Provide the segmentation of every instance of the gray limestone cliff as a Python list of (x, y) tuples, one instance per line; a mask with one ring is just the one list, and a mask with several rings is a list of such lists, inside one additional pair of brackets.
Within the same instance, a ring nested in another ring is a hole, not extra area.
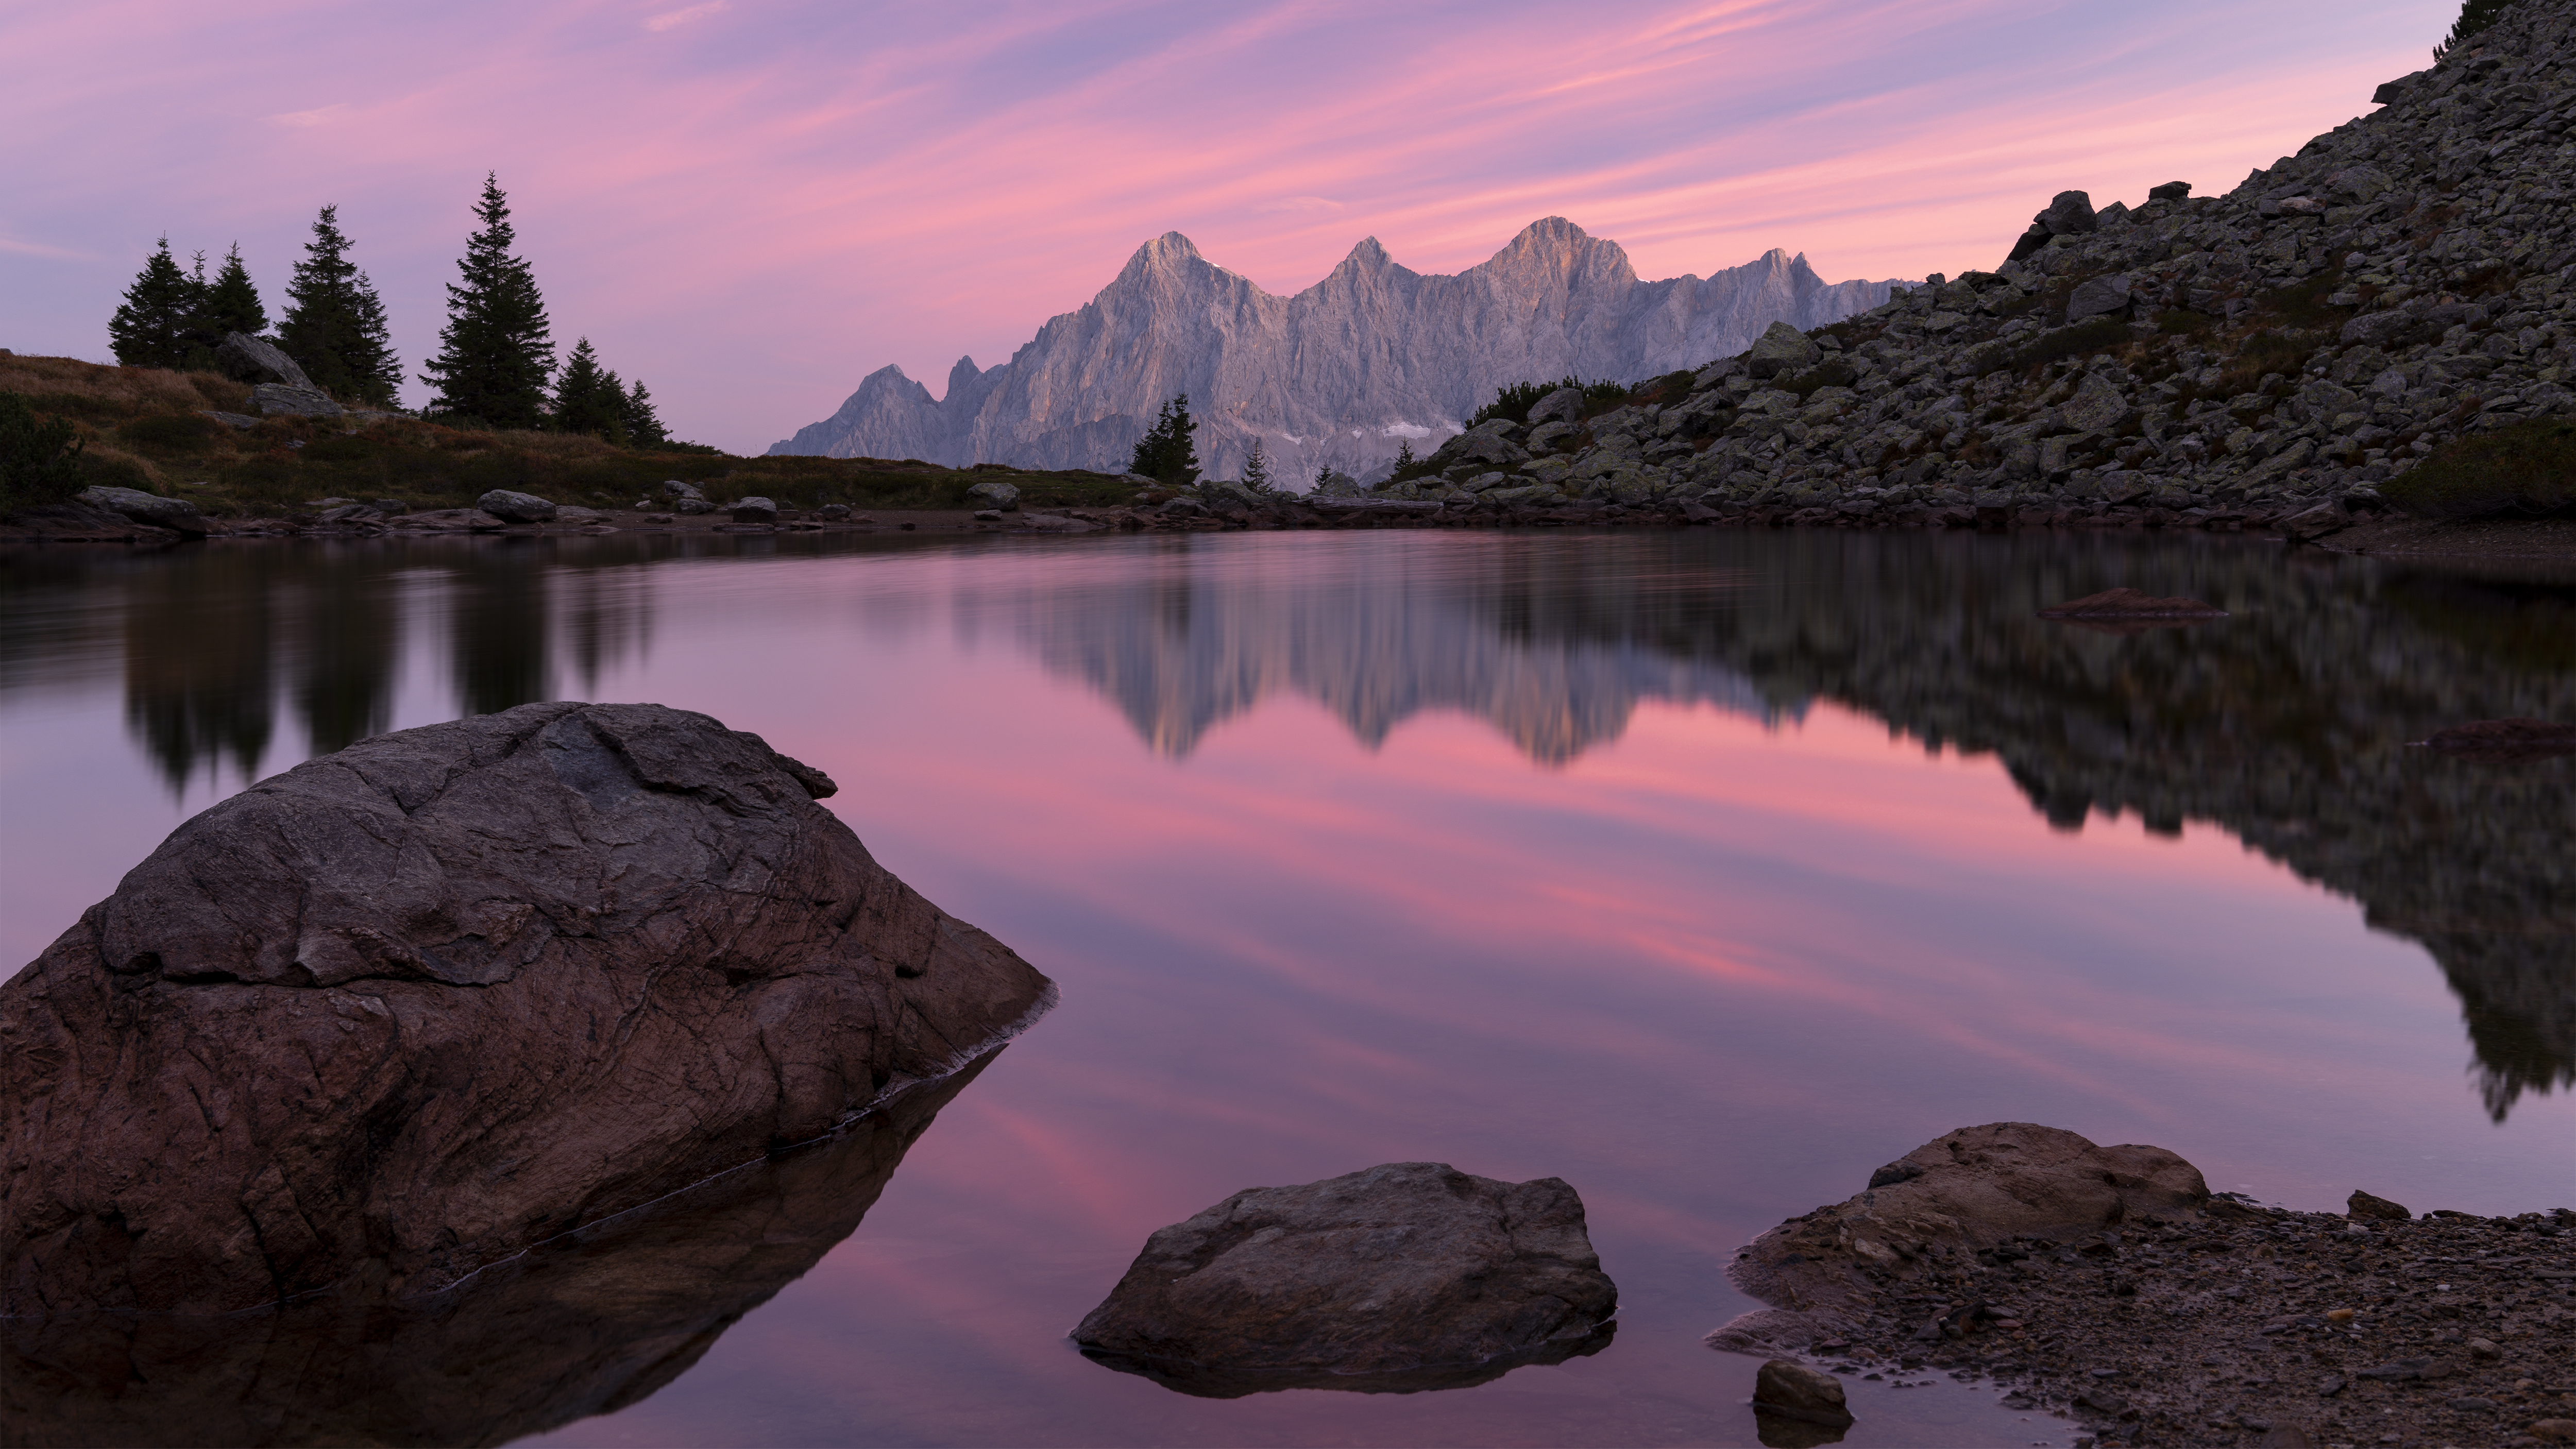
[(1318, 284), (1283, 298), (1208, 261), (1177, 231), (1145, 243), (1090, 304), (1051, 319), (1010, 361), (986, 370), (961, 357), (940, 399), (892, 365), (869, 375), (832, 417), (799, 430), (770, 453), (1119, 470), (1166, 397), (1186, 391), (1200, 420), (1198, 452), (1211, 477), (1236, 477), (1252, 438), (1260, 436), (1277, 478), (1302, 479), (1324, 464), (1357, 474), (1379, 471), (1405, 441), (1425, 453), (1507, 384), (1566, 376), (1633, 382), (1743, 351), (1772, 322), (1821, 327), (1886, 301), (1891, 282), (1824, 282), (1803, 259), (1778, 250), (1710, 276), (1641, 281), (1622, 248), (1553, 216), (1530, 225), (1490, 260), (1455, 275), (1422, 275), (1397, 264), (1373, 238), (1364, 240)]

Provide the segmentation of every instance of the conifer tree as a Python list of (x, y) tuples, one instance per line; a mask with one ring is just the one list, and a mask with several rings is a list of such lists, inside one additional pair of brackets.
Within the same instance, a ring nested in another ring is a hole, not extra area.
[(351, 242), (336, 226), (336, 203), (320, 207), (305, 257), (297, 263), (287, 289), (290, 304), (280, 329), (280, 345), (318, 386), (341, 396), (380, 405), (391, 405), (402, 379), (400, 362), (393, 349), (385, 310), (368, 277), (345, 258)]
[(648, 390), (639, 377), (632, 385), (626, 396), (624, 406), (624, 425), (629, 444), (639, 447), (659, 447), (669, 442), (669, 435), (652, 403)]
[(202, 282), (179, 269), (164, 235), (108, 323), (113, 351), (121, 366), (175, 368), (184, 366), (194, 341), (194, 332), (202, 298)]
[(1193, 438), (1197, 424), (1189, 413), (1186, 392), (1167, 400), (1153, 428), (1136, 444), (1129, 471), (1172, 486), (1188, 486), (1196, 483), (1200, 471)]
[(217, 343), (234, 331), (256, 337), (267, 331), (268, 320), (261, 298), (246, 269), (235, 242), (212, 283), (208, 285), (202, 299), (201, 330)]
[(483, 227), (470, 237), (466, 255), (459, 263), (464, 283), (448, 285), (450, 319), (441, 332), (441, 352), (427, 363), (422, 380), (437, 390), (429, 410), (501, 427), (534, 428), (542, 423), (547, 405), (546, 387), (555, 362), (549, 321), (529, 264), (510, 252), (516, 239), (504, 193), (498, 188), (496, 174), (489, 174), (475, 212)]
[(2452, 50), (2491, 26), (2507, 7), (2511, 0), (2463, 0), (2461, 11), (2446, 39), (2434, 48), (2433, 57), (2437, 63), (2445, 59)]
[(1261, 439), (1257, 435), (1253, 440), (1242, 472), (1242, 482), (1256, 492), (1269, 492), (1273, 490), (1273, 483)]
[(601, 369), (595, 350), (585, 336), (578, 338), (558, 377), (549, 421), (556, 430), (597, 436), (622, 445), (627, 439), (625, 420), (628, 396), (614, 373)]
[(1410, 447), (1409, 439), (1401, 439), (1399, 443), (1399, 451), (1394, 463), (1394, 471), (1392, 477), (1401, 478), (1406, 471), (1416, 466), (1417, 460)]

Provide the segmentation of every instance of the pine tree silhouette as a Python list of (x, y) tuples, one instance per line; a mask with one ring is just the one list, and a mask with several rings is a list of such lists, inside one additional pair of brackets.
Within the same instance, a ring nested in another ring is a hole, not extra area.
[(459, 263), (464, 283), (448, 285), (449, 321), (441, 331), (441, 352), (427, 363), (422, 379), (436, 390), (428, 411), (508, 428), (540, 427), (547, 409), (547, 382), (555, 364), (549, 321), (529, 263), (510, 253), (516, 239), (504, 193), (497, 186), (497, 174), (489, 174), (475, 212), (483, 227), (470, 237), (466, 255)]
[(201, 281), (182, 271), (171, 254), (165, 234), (112, 315), (109, 325), (112, 349), (121, 366), (176, 368), (184, 366), (196, 341), (195, 327), (203, 290)]
[(242, 259), (237, 242), (232, 245), (221, 268), (203, 295), (201, 316), (204, 331), (218, 342), (234, 331), (255, 337), (267, 332), (268, 320), (264, 305)]
[(586, 337), (578, 338), (559, 375), (549, 421), (558, 431), (592, 435), (620, 445), (628, 441), (625, 419), (629, 397), (614, 373), (601, 369), (595, 350)]
[(1153, 428), (1136, 444), (1129, 470), (1171, 486), (1188, 486), (1196, 483), (1200, 471), (1193, 438), (1197, 424), (1189, 414), (1187, 393), (1178, 394), (1166, 401)]
[(390, 406), (403, 379), (399, 359), (393, 350), (385, 310), (368, 277), (346, 259), (351, 242), (336, 226), (336, 204), (321, 206), (303, 259), (297, 263), (287, 289), (290, 305), (280, 329), (280, 345), (318, 385), (341, 396)]
[(630, 445), (640, 447), (657, 447), (670, 442), (667, 430), (658, 416), (644, 383), (640, 378), (633, 383), (624, 400), (624, 427)]

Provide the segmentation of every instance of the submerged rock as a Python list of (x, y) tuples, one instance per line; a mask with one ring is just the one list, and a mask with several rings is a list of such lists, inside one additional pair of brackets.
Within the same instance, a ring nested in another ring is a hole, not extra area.
[(1052, 984), (990, 936), (944, 914), (874, 862), (847, 827), (813, 801), (831, 782), (711, 718), (658, 706), (548, 703), (380, 736), (271, 778), (189, 820), (0, 993), (0, 1314), (101, 1307), (198, 1312), (244, 1309), (332, 1285), (362, 1297), (432, 1292), (535, 1244), (826, 1132), (904, 1084), (952, 1073), (1051, 1003)]
[(1392, 1163), (1312, 1184), (1246, 1190), (1154, 1235), (1108, 1298), (1083, 1319), (1071, 1336), (1092, 1357), (1188, 1392), (1221, 1398), (1288, 1386), (1400, 1391), (1483, 1382), (1526, 1362), (1556, 1362), (1607, 1344), (1617, 1293), (1589, 1244), (1581, 1199), (1555, 1177), (1514, 1184), (1469, 1175), (1443, 1163)]
[(2185, 597), (2159, 597), (2121, 586), (2038, 611), (2041, 618), (2120, 620), (2143, 619), (2196, 619), (2226, 617), (2228, 612), (2199, 600)]
[(2576, 753), (2576, 725), (2564, 725), (2538, 719), (2518, 717), (2498, 720), (2484, 720), (2436, 731), (2423, 742), (2428, 748), (2478, 763), (2519, 763)]

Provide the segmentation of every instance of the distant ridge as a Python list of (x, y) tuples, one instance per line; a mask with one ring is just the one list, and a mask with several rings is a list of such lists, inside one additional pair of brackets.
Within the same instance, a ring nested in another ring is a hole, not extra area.
[(1701, 277), (1640, 281), (1622, 248), (1556, 216), (1533, 223), (1487, 261), (1454, 276), (1419, 274), (1396, 263), (1374, 237), (1363, 239), (1323, 280), (1282, 298), (1210, 262), (1178, 231), (1144, 243), (1091, 303), (1052, 319), (1006, 363), (986, 370), (961, 357), (941, 399), (893, 365), (869, 374), (835, 414), (772, 446), (771, 454), (913, 458), (955, 465), (997, 461), (1031, 467), (1120, 469), (1165, 397), (1187, 391), (1200, 420), (1199, 453), (1211, 476), (1235, 477), (1256, 434), (1283, 481), (1310, 477), (1321, 464), (1362, 475), (1382, 470), (1404, 440), (1426, 453), (1506, 384), (1567, 375), (1631, 382), (1741, 352), (1773, 321), (1817, 328), (1885, 302), (1891, 281), (1826, 283), (1799, 257), (1774, 248), (1756, 261)]

